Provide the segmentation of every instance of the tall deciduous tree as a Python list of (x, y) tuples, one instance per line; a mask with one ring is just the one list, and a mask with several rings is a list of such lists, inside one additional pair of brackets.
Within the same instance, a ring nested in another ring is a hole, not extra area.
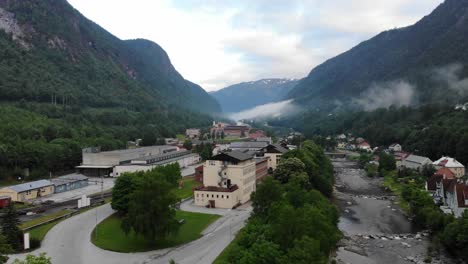
[(179, 228), (179, 224), (175, 217), (175, 210), (172, 206), (178, 201), (173, 191), (173, 186), (165, 180), (158, 177), (154, 177), (149, 174), (145, 174), (141, 177), (138, 177), (136, 181), (136, 188), (130, 195), (128, 214), (123, 218), (122, 225), (123, 230), (128, 234), (132, 230), (136, 233), (142, 235), (150, 240), (161, 239), (168, 235), (176, 232)]
[(120, 214), (125, 215), (128, 211), (130, 198), (130, 194), (135, 190), (134, 177), (137, 177), (131, 174), (125, 173), (117, 178), (114, 185), (112, 193), (112, 200), (111, 205), (112, 209), (117, 210)]

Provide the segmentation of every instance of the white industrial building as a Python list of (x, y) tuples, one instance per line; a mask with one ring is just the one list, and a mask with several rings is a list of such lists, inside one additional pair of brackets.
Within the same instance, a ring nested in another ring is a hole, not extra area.
[(126, 164), (130, 164), (132, 160), (178, 151), (178, 147), (164, 145), (162, 146), (152, 146), (120, 150), (108, 151), (101, 151), (100, 148), (86, 148), (82, 150), (82, 164), (76, 167), (79, 173), (89, 176), (110, 176), (115, 166)]
[(165, 153), (158, 155), (148, 156), (131, 160), (130, 163), (119, 165), (113, 167), (113, 171), (111, 176), (117, 177), (124, 173), (128, 172), (147, 171), (159, 166), (162, 166), (175, 163), (178, 163), (181, 168), (185, 168), (186, 167), (200, 162), (200, 156), (190, 151), (177, 151), (173, 152)]

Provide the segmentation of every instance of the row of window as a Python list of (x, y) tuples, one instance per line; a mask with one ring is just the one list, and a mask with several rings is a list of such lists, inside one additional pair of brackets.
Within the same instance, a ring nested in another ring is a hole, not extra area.
[[(201, 195), (199, 194), (196, 195), (197, 198), (200, 197), (204, 198), (205, 197), (203, 193)], [(206, 198), (210, 198), (210, 195), (208, 194), (206, 194)], [(221, 199), (224, 199), (225, 197), (225, 195), (221, 195)], [(213, 194), (212, 193), (211, 198), (215, 198), (215, 195)], [(217, 193), (216, 198), (220, 198), (220, 195), (218, 194)], [(226, 195), (226, 199), (229, 199), (229, 195)]]

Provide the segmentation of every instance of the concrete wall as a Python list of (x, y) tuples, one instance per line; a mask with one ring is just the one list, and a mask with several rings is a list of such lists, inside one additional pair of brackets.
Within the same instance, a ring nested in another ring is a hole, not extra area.
[(115, 166), (113, 169), (113, 177), (117, 177), (126, 172), (133, 173), (133, 172), (142, 171), (147, 171), (159, 166), (162, 166), (175, 163), (177, 162), (181, 168), (184, 168), (190, 165), (192, 165), (199, 162), (200, 158), (199, 156), (195, 155), (190, 155), (183, 158), (166, 163), (157, 165), (141, 165), (135, 164), (121, 165)]
[(233, 192), (218, 192), (196, 191), (194, 193), (194, 202), (196, 206), (202, 206), (204, 207), (208, 205), (210, 200), (215, 200), (215, 208), (223, 208), (230, 209), (237, 205), (241, 199), (239, 196), (239, 189)]

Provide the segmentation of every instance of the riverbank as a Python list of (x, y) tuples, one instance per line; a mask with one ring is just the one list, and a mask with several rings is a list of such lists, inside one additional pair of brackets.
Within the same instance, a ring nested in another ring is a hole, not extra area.
[(340, 241), (336, 257), (337, 263), (363, 264), (384, 263), (390, 263), (394, 264), (401, 263), (451, 263), (449, 262), (429, 258), (427, 249), (430, 243), (428, 232), (419, 230), (413, 225), (399, 205), (396, 196), (382, 188), (383, 178), (370, 178), (366, 176), (364, 170), (359, 169), (356, 162), (336, 159), (333, 163), (335, 174), (335, 191), (336, 201), (341, 213), (339, 227), (345, 237)]

